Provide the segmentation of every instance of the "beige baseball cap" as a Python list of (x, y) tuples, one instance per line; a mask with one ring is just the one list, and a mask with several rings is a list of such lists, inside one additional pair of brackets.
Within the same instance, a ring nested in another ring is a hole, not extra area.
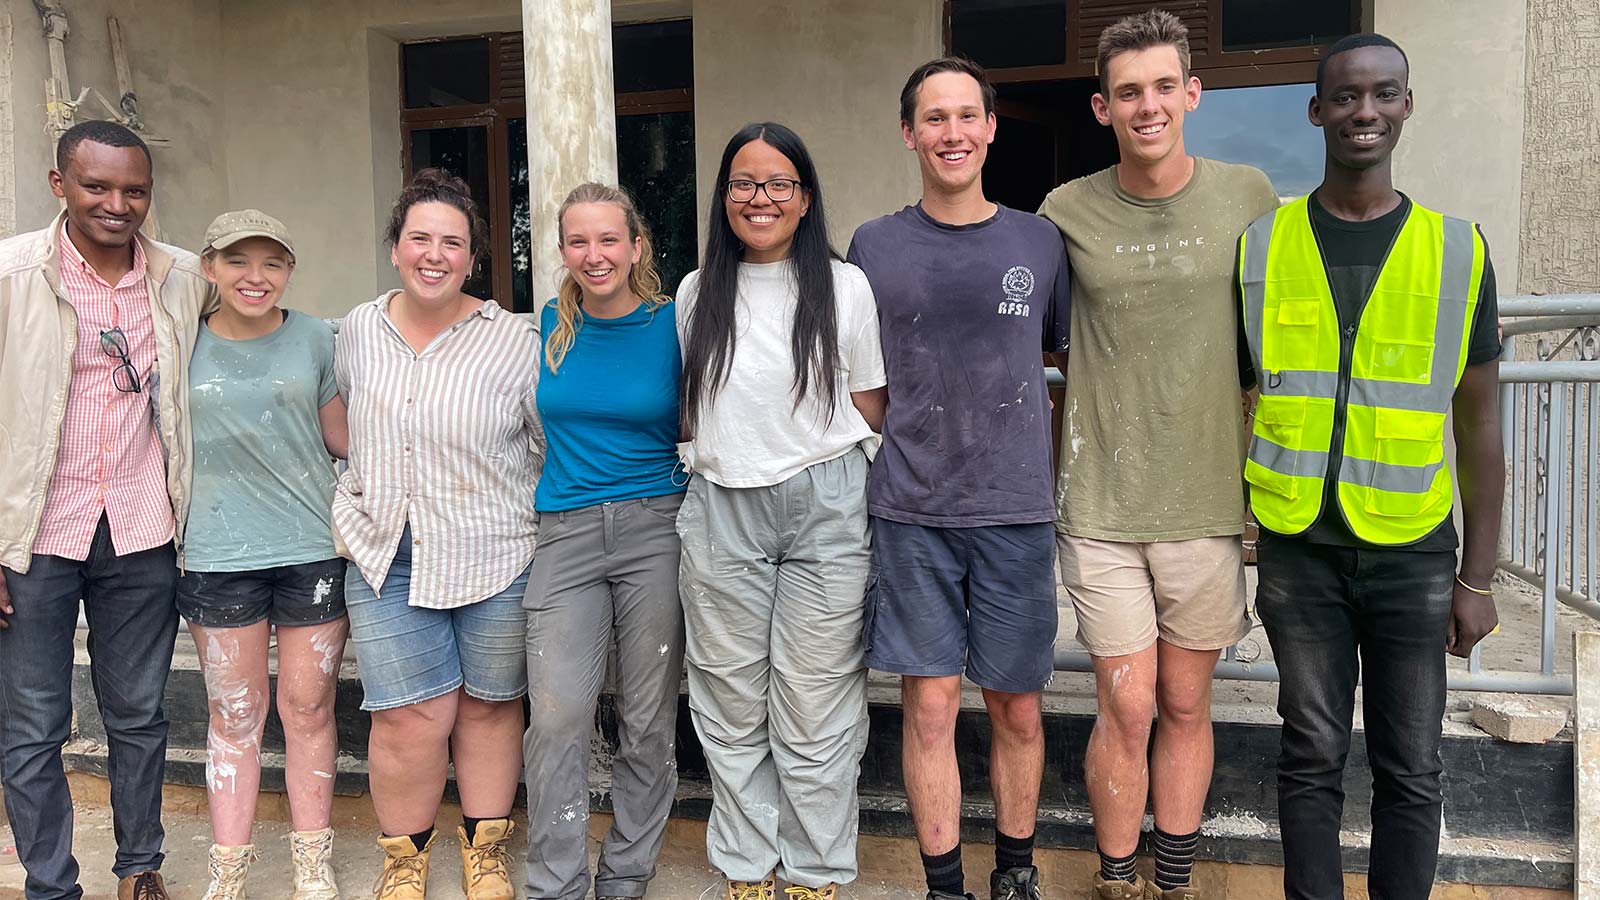
[(255, 208), (222, 213), (216, 217), (205, 232), (205, 250), (222, 250), (242, 240), (253, 237), (264, 237), (280, 243), (289, 253), (292, 258), (295, 254), (292, 239), (287, 228), (281, 221)]

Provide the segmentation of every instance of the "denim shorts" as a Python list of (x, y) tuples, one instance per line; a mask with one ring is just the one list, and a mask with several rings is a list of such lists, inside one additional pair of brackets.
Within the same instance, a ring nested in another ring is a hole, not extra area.
[(526, 615), (521, 604), (529, 581), (526, 569), (501, 593), (464, 606), (441, 610), (409, 606), (411, 564), (409, 535), (404, 535), (381, 590), (375, 593), (354, 563), (349, 564), (345, 595), (352, 639), (365, 696), (360, 708), (367, 711), (380, 711), (419, 703), (463, 688), (470, 697), (490, 702), (514, 700), (527, 693), (525, 649)]
[(974, 684), (996, 691), (1019, 693), (1039, 692), (1052, 678), (1058, 616), (1054, 567), (1055, 535), (1053, 523), (944, 528), (903, 523), (873, 516), (872, 563), (866, 599), (866, 664), (873, 669), (906, 675), (935, 677), (965, 674)]
[(288, 627), (320, 625), (345, 616), (345, 584), (347, 563), (341, 557), (313, 562), (246, 571), (184, 572), (179, 576), (176, 600), (179, 613), (191, 624), (207, 628), (227, 628), (249, 626), (268, 619), (273, 626)]

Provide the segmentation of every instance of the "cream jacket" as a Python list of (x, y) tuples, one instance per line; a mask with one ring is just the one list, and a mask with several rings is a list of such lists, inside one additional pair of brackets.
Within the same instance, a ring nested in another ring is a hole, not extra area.
[[(65, 212), (46, 228), (0, 241), (0, 565), (19, 573), (27, 573), (50, 481), (56, 464), (71, 375), (71, 360), (77, 341), (77, 317), (61, 283), (58, 240)], [(147, 258), (147, 279), (157, 350), (158, 435), (166, 456), (168, 493), (180, 541), (184, 531), (192, 471), (187, 373), (201, 314), (210, 301), (211, 288), (201, 273), (198, 257), (180, 248), (152, 241), (141, 234), (138, 238)]]

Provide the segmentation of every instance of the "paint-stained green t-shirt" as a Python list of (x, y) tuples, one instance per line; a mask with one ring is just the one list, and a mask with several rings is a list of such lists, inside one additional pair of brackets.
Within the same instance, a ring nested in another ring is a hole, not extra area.
[(1258, 169), (1197, 158), (1192, 179), (1173, 196), (1154, 199), (1134, 197), (1119, 186), (1115, 166), (1056, 188), (1039, 210), (1061, 230), (1071, 265), (1074, 301), (1057, 496), (1057, 530), (1081, 537), (1128, 542), (1168, 541), (1242, 533), (1244, 524), (1243, 462), (1245, 449), (1237, 350), (1237, 310), (1233, 289), (1237, 239), (1248, 225), (1279, 202), (1267, 177)]
[(336, 557), (331, 528), (331, 506), (335, 476), (332, 460), (324, 445), (318, 410), (338, 394), (333, 374), (334, 333), (322, 320), (289, 310), (281, 326), (263, 337), (245, 340), (223, 339), (202, 322), (189, 371), (194, 463), (192, 501), (184, 542), (184, 567), (196, 571), (247, 571), (313, 562)]

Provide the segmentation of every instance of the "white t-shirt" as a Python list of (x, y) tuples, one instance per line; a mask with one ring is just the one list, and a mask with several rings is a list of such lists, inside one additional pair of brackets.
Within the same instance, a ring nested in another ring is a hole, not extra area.
[[(869, 453), (876, 449), (877, 437), (851, 402), (850, 393), (878, 388), (886, 384), (875, 300), (865, 275), (856, 265), (833, 261), (840, 370), (837, 375), (837, 395), (831, 421), (825, 411), (822, 391), (813, 386), (797, 410), (793, 400), (794, 363), (790, 345), (797, 289), (790, 262), (739, 264), (734, 351), (727, 379), (708, 406), (702, 408), (692, 441), (679, 446), (685, 467), (718, 485), (739, 488), (769, 486), (785, 481), (810, 466), (842, 456), (862, 442)], [(683, 346), (698, 292), (699, 270), (686, 275), (677, 293), (679, 340)]]

